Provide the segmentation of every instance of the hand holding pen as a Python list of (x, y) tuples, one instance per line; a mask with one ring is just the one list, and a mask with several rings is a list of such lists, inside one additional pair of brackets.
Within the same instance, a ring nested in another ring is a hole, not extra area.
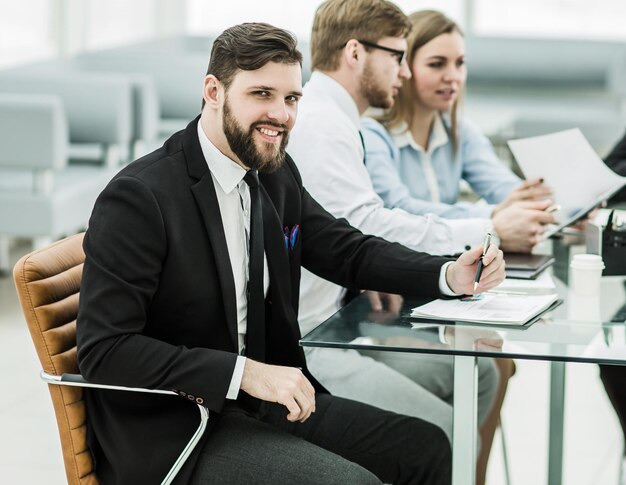
[(482, 254), (479, 259), (474, 279), (473, 292), (475, 293), (479, 285), (480, 278), (481, 278), (484, 266), (484, 258), (491, 244), (491, 240), (492, 236), (490, 233), (486, 233), (483, 244), (483, 250)]
[[(485, 236), (485, 243), (481, 246), (477, 246), (468, 251), (464, 252), (457, 260), (446, 268), (446, 281), (450, 289), (457, 294), (472, 294), (478, 292), (483, 292), (493, 288), (500, 284), (505, 279), (505, 265), (502, 252), (496, 245), (491, 243), (491, 234), (488, 241)], [(479, 264), (481, 268), (479, 276), (477, 276)]]

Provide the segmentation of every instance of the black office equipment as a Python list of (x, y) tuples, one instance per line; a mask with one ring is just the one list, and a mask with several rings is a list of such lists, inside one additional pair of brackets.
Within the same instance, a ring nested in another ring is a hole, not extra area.
[(625, 221), (619, 221), (613, 209), (607, 219), (607, 223), (602, 231), (601, 248), (601, 253), (605, 266), (603, 275), (626, 275), (626, 226)]

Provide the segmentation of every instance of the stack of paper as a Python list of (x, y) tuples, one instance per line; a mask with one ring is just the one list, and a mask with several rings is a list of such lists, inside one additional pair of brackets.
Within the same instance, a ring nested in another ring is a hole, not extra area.
[(412, 309), (410, 316), (414, 318), (421, 318), (459, 322), (489, 324), (514, 325), (522, 325), (528, 322), (545, 310), (551, 307), (557, 300), (557, 294), (541, 295), (520, 295), (485, 293), (474, 297), (450, 300), (438, 299), (421, 306)]

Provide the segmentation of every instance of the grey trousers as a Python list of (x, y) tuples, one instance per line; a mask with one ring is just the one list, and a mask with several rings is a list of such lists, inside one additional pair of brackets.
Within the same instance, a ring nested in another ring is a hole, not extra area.
[(439, 428), (422, 420), (384, 411), (364, 404), (319, 393), (316, 397), (316, 412), (304, 423), (291, 423), (286, 419), (287, 411), (283, 406), (273, 403), (263, 403), (258, 414), (249, 414), (232, 404), (220, 415), (212, 416), (217, 422), (202, 450), (190, 481), (191, 485), (224, 484), (253, 484), (262, 485), (291, 484), (304, 485), (341, 484), (378, 485), (382, 482), (398, 484), (449, 485), (451, 478), (451, 450), (445, 435)]
[[(354, 400), (394, 412), (423, 419), (438, 426), (451, 438), (452, 432), (453, 362), (452, 356), (410, 353), (348, 350), (306, 347), (305, 351), (308, 368), (318, 381), (334, 395)], [(478, 358), (478, 422), (482, 423), (490, 411), (497, 391), (499, 380), (499, 372), (492, 358)]]

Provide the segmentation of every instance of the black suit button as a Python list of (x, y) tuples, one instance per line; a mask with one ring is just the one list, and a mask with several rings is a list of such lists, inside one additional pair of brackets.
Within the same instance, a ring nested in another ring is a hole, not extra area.
[(203, 404), (204, 400), (200, 397), (197, 397), (195, 400), (197, 404)]

